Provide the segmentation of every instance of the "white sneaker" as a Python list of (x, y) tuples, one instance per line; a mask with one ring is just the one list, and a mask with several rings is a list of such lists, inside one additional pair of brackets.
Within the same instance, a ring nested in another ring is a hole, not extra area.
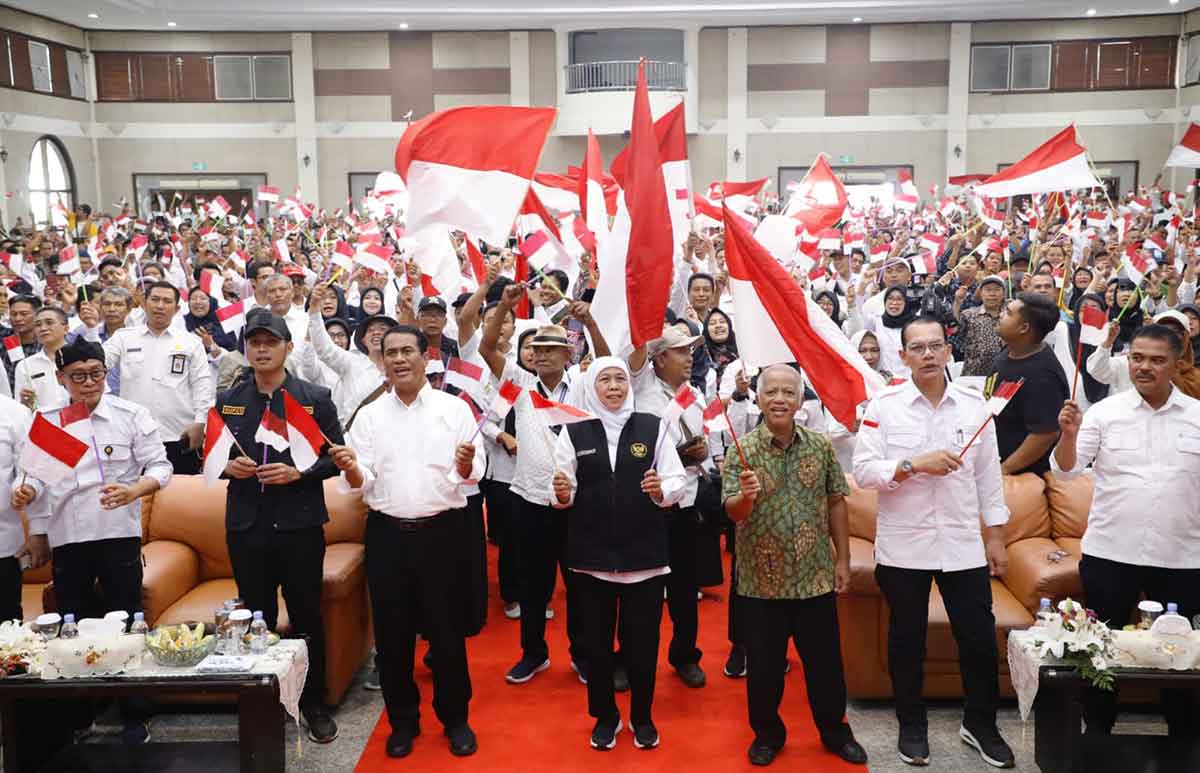
[(521, 610), (520, 603), (513, 602), (505, 605), (504, 612), (506, 618), (515, 620), (520, 618)]
[(547, 606), (545, 612), (545, 619), (550, 620), (554, 619), (555, 613), (552, 607)]

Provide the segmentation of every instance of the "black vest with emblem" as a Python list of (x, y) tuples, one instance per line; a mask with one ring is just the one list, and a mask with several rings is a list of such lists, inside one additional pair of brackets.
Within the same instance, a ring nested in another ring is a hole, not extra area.
[(569, 568), (588, 571), (625, 572), (657, 568), (669, 564), (666, 512), (641, 491), (641, 479), (651, 467), (660, 421), (655, 415), (634, 412), (625, 425), (619, 440), (615, 472), (610, 463), (606, 433), (600, 420), (569, 424), (566, 428), (576, 452), (578, 486), (573, 506), (569, 512), (566, 554), (566, 563)]

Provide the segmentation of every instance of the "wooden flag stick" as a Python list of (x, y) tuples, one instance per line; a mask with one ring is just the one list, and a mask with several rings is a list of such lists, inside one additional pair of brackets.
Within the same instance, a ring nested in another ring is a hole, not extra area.
[(960, 461), (966, 452), (993, 419), (995, 415), (989, 414), (989, 416), (958, 454)]
[(1120, 322), (1120, 321), (1134, 300), (1140, 298), (1141, 293), (1140, 286), (1135, 285), (1135, 290), (1123, 306), (1115, 321)]
[(1082, 360), (1081, 362), (1083, 341), (1082, 330), (1082, 306), (1080, 306), (1080, 332), (1075, 359), (1076, 371), (1075, 369), (1071, 394), (1071, 400), (1075, 402)]
[(725, 408), (724, 400), (722, 403), (722, 412), (732, 437), (740, 460), (744, 470), (750, 469), (733, 426)]

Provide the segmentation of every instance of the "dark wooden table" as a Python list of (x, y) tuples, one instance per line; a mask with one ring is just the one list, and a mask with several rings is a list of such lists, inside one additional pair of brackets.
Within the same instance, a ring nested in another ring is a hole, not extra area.
[[(0, 679), (0, 720), (3, 736), (4, 773), (33, 773), (37, 771), (155, 771), (175, 773), (239, 771), (243, 773), (282, 773), (285, 769), (284, 709), (280, 702), (278, 679), (272, 674), (220, 674), (170, 678), (137, 676), (46, 680), (34, 678)], [(151, 743), (135, 747), (105, 743), (71, 744), (69, 728), (55, 708), (76, 701), (103, 698), (156, 697), (181, 694), (234, 696), (238, 705), (239, 737), (237, 743)], [(55, 736), (68, 739), (61, 748), (23, 749), (21, 744), (36, 739), (41, 747)], [(52, 733), (30, 732), (30, 716)]]
[[(1136, 773), (1143, 771), (1200, 771), (1200, 738), (1194, 737), (1181, 739), (1141, 735), (1087, 736), (1081, 732), (1083, 697), (1088, 686), (1073, 666), (1042, 665), (1039, 674), (1039, 688), (1034, 702), (1035, 724), (1035, 760), (1043, 773), (1101, 773), (1105, 771)], [(1200, 671), (1178, 671), (1143, 669), (1118, 669), (1114, 671), (1119, 689), (1142, 688), (1180, 688), (1200, 691)]]

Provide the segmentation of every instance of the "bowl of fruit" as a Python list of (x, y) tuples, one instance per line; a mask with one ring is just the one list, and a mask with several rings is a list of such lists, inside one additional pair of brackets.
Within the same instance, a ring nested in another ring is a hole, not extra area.
[(158, 665), (170, 667), (188, 667), (195, 666), (216, 649), (216, 637), (205, 633), (204, 623), (184, 624), (158, 626), (145, 636), (146, 647)]

